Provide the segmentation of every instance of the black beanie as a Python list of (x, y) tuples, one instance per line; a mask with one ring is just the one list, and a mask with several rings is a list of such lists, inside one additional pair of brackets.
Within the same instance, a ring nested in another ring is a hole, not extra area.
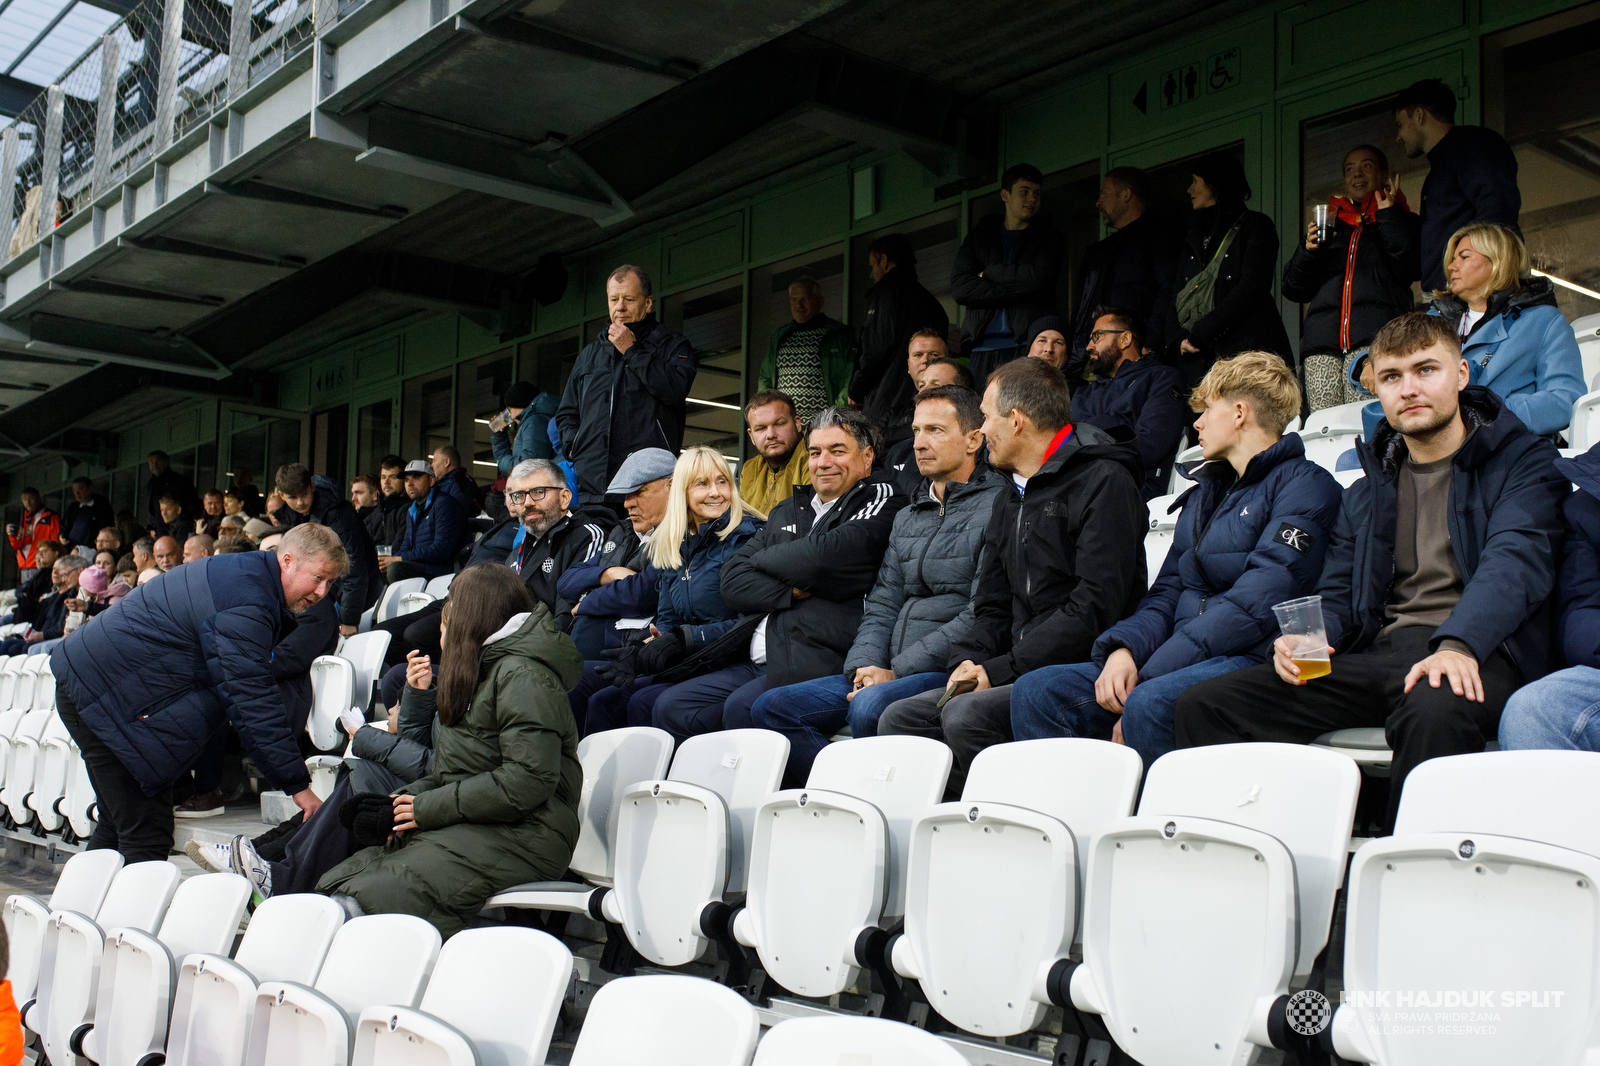
[(533, 403), (538, 394), (537, 386), (531, 382), (523, 381), (517, 381), (508, 386), (502, 397), (503, 405), (507, 407), (524, 408)]

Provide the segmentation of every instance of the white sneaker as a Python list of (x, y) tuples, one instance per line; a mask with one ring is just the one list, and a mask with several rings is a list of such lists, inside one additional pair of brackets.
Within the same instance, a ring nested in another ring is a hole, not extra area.
[(232, 871), (232, 845), (227, 843), (204, 843), (191, 839), (184, 846), (184, 851), (203, 871), (227, 873)]
[(253, 890), (252, 907), (258, 906), (272, 895), (272, 883), (270, 865), (261, 858), (248, 837), (242, 834), (234, 837), (230, 850), (230, 868), (232, 872), (242, 875), (250, 881)]

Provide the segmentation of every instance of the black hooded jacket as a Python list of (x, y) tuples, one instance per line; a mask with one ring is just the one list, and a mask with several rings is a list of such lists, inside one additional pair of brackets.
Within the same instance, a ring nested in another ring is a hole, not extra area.
[[(1214, 361), (1250, 350), (1270, 351), (1287, 359), (1291, 353), (1290, 342), (1272, 292), (1279, 254), (1278, 234), (1270, 217), (1244, 208), (1241, 204), (1225, 204), (1192, 212), (1179, 261), (1165, 335), (1166, 359), (1183, 371), (1186, 386), (1198, 383)], [(1239, 222), (1239, 229), (1221, 259), (1215, 285), (1213, 310), (1185, 330), (1178, 317), (1178, 297), (1192, 279), (1206, 267), (1235, 220)], [(1199, 355), (1183, 354), (1179, 348), (1185, 338), (1201, 350)]]
[(1155, 353), (1164, 352), (1166, 328), (1183, 226), (1174, 218), (1148, 210), (1136, 220), (1088, 247), (1080, 273), (1083, 285), (1072, 313), (1072, 334), (1068, 337), (1070, 349), (1065, 369), (1069, 376), (1079, 375), (1088, 359), (1086, 350), (1095, 319), (1093, 313), (1097, 306), (1126, 306), (1138, 312), (1148, 327), (1143, 346)]
[(862, 403), (865, 412), (882, 431), (909, 425), (913, 414), (915, 389), (907, 370), (908, 348), (912, 334), (929, 327), (947, 336), (950, 322), (943, 306), (918, 280), (914, 265), (896, 265), (866, 292), (866, 314), (859, 336), (860, 363), (849, 389), (850, 399)]
[(353, 505), (323, 485), (317, 484), (314, 489), (312, 505), (308, 513), (302, 516), (286, 505), (275, 512), (276, 521), (286, 530), (307, 522), (315, 522), (328, 527), (338, 536), (349, 558), (350, 570), (339, 582), (339, 589), (335, 596), (339, 603), (340, 624), (351, 626), (358, 625), (364, 611), (375, 604), (381, 591), (375, 547), (366, 525), (357, 514)]
[(984, 667), (992, 686), (1008, 685), (1024, 673), (1043, 666), (1088, 662), (1099, 634), (1135, 611), (1147, 588), (1144, 541), (1149, 515), (1140, 490), (1144, 470), (1131, 433), (1122, 428), (1112, 434), (1085, 423), (1076, 423), (1072, 433), (1028, 481), (1025, 496), (1012, 489), (999, 493), (986, 532), (975, 607), (976, 621), (968, 635), (952, 644), (948, 666), (953, 669), (968, 659)]
[(1005, 262), (1003, 215), (983, 217), (970, 231), (961, 246), (952, 269), (951, 288), (955, 302), (969, 308), (963, 322), (961, 346), (964, 356), (981, 342), (997, 310), (1006, 310), (1008, 327), (1016, 347), (1024, 344), (1034, 319), (1054, 312), (1056, 291), (1065, 256), (1065, 242), (1047, 215), (1040, 213), (1024, 229), (1016, 231), (1015, 248), (1010, 262)]
[(1312, 252), (1299, 241), (1282, 277), (1282, 294), (1286, 299), (1306, 305), (1301, 342), (1301, 355), (1352, 350), (1366, 346), (1385, 323), (1412, 308), (1411, 282), (1417, 280), (1419, 269), (1418, 247), (1420, 220), (1400, 204), (1376, 211), (1374, 221), (1356, 226), (1340, 218), (1331, 237)]

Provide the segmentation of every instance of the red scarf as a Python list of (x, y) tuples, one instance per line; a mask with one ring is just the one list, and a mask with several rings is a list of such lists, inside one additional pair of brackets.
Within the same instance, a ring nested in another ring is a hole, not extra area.
[[(1342, 288), (1339, 342), (1342, 351), (1350, 351), (1350, 324), (1352, 299), (1353, 269), (1361, 236), (1366, 225), (1375, 221), (1378, 209), (1376, 193), (1367, 193), (1358, 209), (1347, 197), (1331, 196), (1328, 204), (1329, 212), (1339, 221), (1354, 227), (1348, 246)], [(1409, 210), (1404, 194), (1399, 192), (1391, 201), (1391, 205), (1403, 211)]]

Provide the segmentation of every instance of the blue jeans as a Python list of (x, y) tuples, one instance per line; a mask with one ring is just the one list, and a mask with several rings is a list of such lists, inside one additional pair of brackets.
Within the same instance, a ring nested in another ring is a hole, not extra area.
[(676, 746), (693, 736), (729, 728), (749, 727), (749, 707), (765, 687), (766, 667), (747, 662), (719, 670), (672, 686), (662, 691), (655, 701), (651, 724), (670, 733)]
[(64, 638), (53, 639), (36, 642), (29, 646), (26, 654), (31, 655), (48, 655), (61, 643)]
[(1558, 671), (1515, 691), (1506, 704), (1499, 725), (1499, 742), (1502, 750), (1554, 749), (1563, 750), (1600, 751), (1600, 669), (1586, 666), (1575, 666)]
[[(1025, 674), (1013, 683), (1011, 699), (1012, 728), (1016, 741), (1060, 737), (1107, 737), (1118, 716), (1097, 705), (1094, 686), (1103, 668), (1093, 663), (1045, 667)], [(1146, 767), (1176, 747), (1174, 733), (1174, 709), (1179, 696), (1191, 685), (1255, 664), (1258, 660), (1243, 656), (1214, 657), (1164, 675), (1139, 682), (1128, 696), (1121, 719), (1124, 742), (1139, 754)]]
[(930, 672), (917, 674), (861, 689), (852, 701), (848, 697), (852, 684), (840, 673), (764, 692), (755, 702), (751, 714), (754, 726), (778, 731), (790, 738), (791, 750), (782, 788), (803, 788), (815, 758), (827, 745), (831, 736), (848, 723), (853, 738), (876, 736), (879, 716), (892, 702), (946, 685), (947, 674)]

